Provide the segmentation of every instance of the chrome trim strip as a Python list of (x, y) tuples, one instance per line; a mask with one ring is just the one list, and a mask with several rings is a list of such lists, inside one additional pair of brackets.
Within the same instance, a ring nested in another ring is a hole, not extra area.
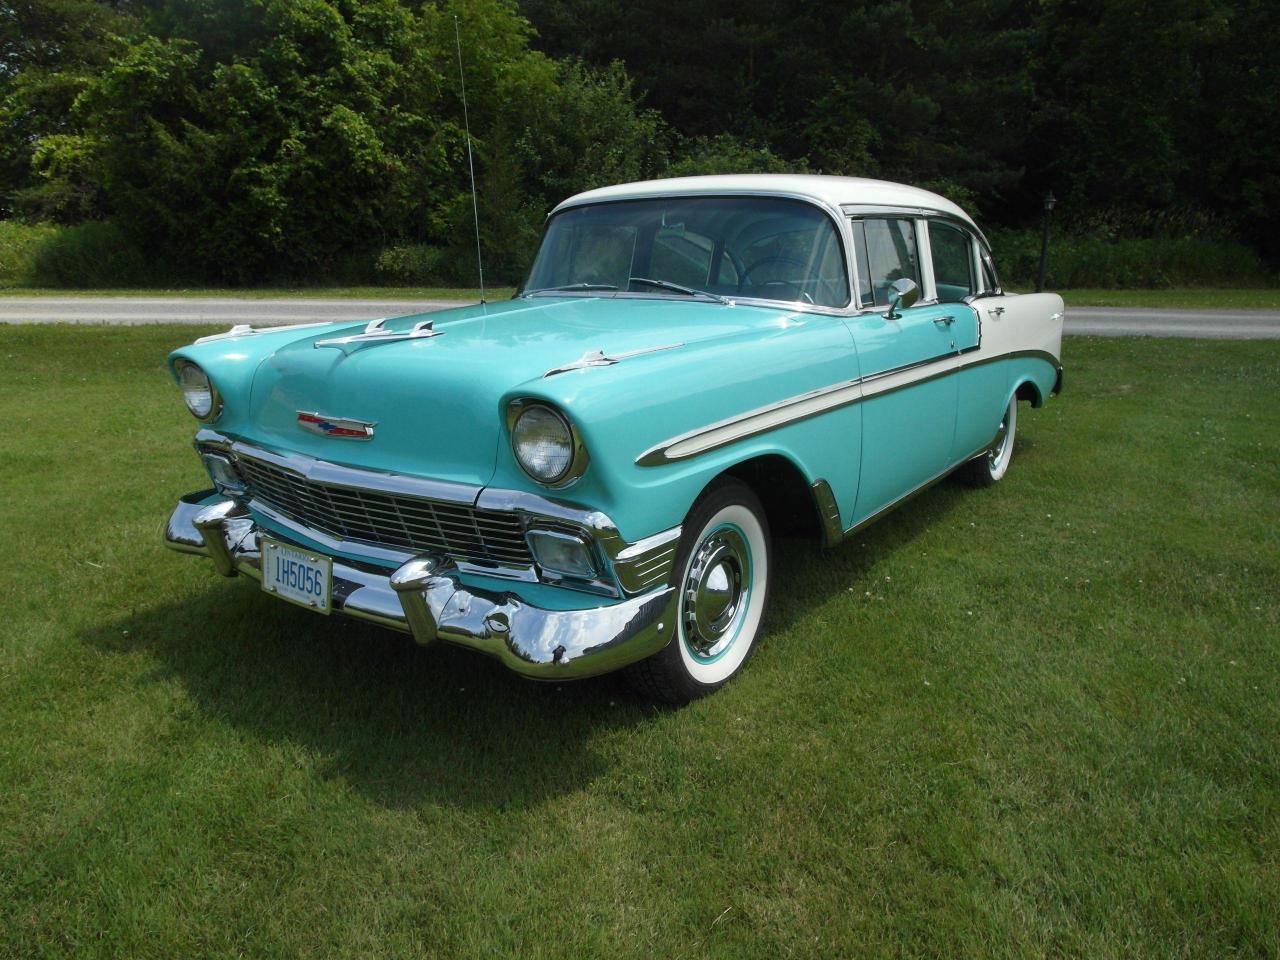
[(629, 593), (638, 593), (650, 587), (667, 582), (678, 551), (682, 528), (677, 526), (624, 547), (612, 557), (615, 575), (625, 591)]
[(976, 223), (965, 217), (958, 216), (954, 213), (930, 208), (915, 206), (904, 206), (850, 203), (841, 205), (842, 213), (852, 218), (859, 218), (880, 216), (913, 219), (936, 219), (947, 220), (961, 225), (976, 235), (982, 245), (990, 250), (990, 243)]
[[(298, 453), (279, 454), (238, 440), (231, 440), (230, 449), (233, 454), (262, 460), (281, 468), (295, 472), (312, 481), (357, 489), (370, 489), (382, 492), (440, 500), (473, 507), (481, 488), (460, 483), (411, 477), (395, 473), (373, 471), (350, 467)], [(197, 435), (197, 444), (202, 441)]]
[(860, 531), (926, 491), (949, 475), (963, 464), (986, 452), (994, 440), (994, 435), (992, 440), (972, 453), (954, 462), (939, 473), (896, 498), (844, 531), (843, 537), (850, 536)]
[(609, 366), (628, 358), (680, 348), (684, 346), (684, 342), (679, 342), (665, 345), (643, 348), (625, 352), (606, 355), (603, 350), (587, 351), (579, 359), (558, 367), (552, 368), (543, 374), (543, 378), (549, 378), (558, 374), (592, 367)]
[(838, 505), (831, 487), (825, 479), (819, 478), (812, 483), (810, 487), (819, 516), (822, 533), (823, 546), (830, 547), (840, 542), (844, 535)]
[[(442, 640), (494, 656), (513, 671), (535, 679), (558, 681), (607, 673), (656, 653), (670, 641), (675, 622), (676, 592), (670, 586), (614, 603), (569, 610), (547, 609), (532, 605), (514, 594), (464, 586), (447, 557), (427, 553), (408, 560), (393, 572), (376, 572), (333, 559), (332, 601), (335, 612), (409, 633), (423, 645)], [(261, 580), (261, 553), (257, 528), (251, 520), (231, 517), (238, 505), (231, 501), (217, 501), (205, 507), (184, 496), (172, 513), (166, 526), (165, 543), (179, 552), (226, 558), (232, 563), (230, 575), (241, 574), (254, 581)], [(201, 530), (194, 525), (195, 518), (207, 515), (210, 519)], [(227, 515), (219, 524), (212, 517)]]
[[(1027, 357), (1045, 360), (1057, 366), (1059, 359), (1050, 353), (1034, 350), (1017, 351), (965, 362), (959, 358), (976, 351), (975, 347), (856, 378), (787, 398), (670, 438), (642, 452), (634, 462), (639, 466), (657, 466), (686, 459), (846, 406), (885, 395), (974, 367), (1000, 361)], [(877, 389), (874, 385), (879, 381), (911, 371), (940, 366), (938, 370), (921, 377)]]
[[(600, 579), (589, 583), (556, 578), (541, 578), (549, 584), (599, 594), (616, 595), (619, 587), (626, 594), (636, 593), (665, 578), (670, 570), (661, 568), (661, 556), (640, 556), (641, 544), (656, 548), (661, 540), (679, 541), (680, 526), (632, 543), (623, 538), (612, 519), (602, 512), (573, 502), (551, 499), (532, 492), (460, 484), (348, 467), (301, 454), (278, 453), (205, 427), (196, 432), (195, 446), (254, 457), (320, 482), (446, 501), (484, 511), (516, 513), (525, 529), (533, 526), (554, 527), (559, 525), (587, 535), (595, 544), (604, 568)], [(331, 550), (390, 564), (403, 564), (414, 554), (360, 542), (344, 541), (291, 520), (256, 499), (247, 504), (279, 527)], [(513, 566), (490, 567), (460, 562), (456, 567), (464, 573), (530, 582), (540, 579), (537, 567)]]
[[(847, 225), (847, 217), (839, 206), (805, 193), (796, 191), (751, 189), (719, 189), (709, 193), (695, 186), (660, 193), (613, 197), (605, 199), (570, 197), (553, 208), (547, 216), (547, 222), (560, 212), (584, 206), (645, 200), (754, 197), (788, 199), (802, 202), (821, 210), (830, 217), (838, 235), (849, 297), (845, 304), (835, 307), (820, 306), (799, 301), (784, 301), (755, 298), (732, 297), (733, 305), (748, 305), (775, 308), (781, 306), (800, 312), (834, 316), (848, 316), (857, 310), (853, 269), (854, 258)], [(660, 298), (688, 300), (688, 297), (666, 295)], [(609, 296), (627, 295), (621, 291)], [(648, 294), (637, 294), (633, 296), (651, 296)], [(601, 296), (598, 291), (593, 296)]]
[(220, 333), (197, 338), (193, 344), (201, 344), (231, 338), (286, 331), (294, 331), (334, 325), (333, 320), (307, 323), (293, 324), (284, 324), (263, 328), (255, 328), (248, 324), (235, 324), (227, 331)]
[(370, 322), (361, 333), (344, 337), (316, 341), (313, 345), (314, 349), (329, 348), (337, 348), (347, 355), (364, 345), (419, 339), (428, 339), (443, 335), (448, 331), (433, 331), (434, 320), (430, 319), (417, 322), (407, 331), (395, 331), (388, 329), (383, 325), (391, 318), (381, 318)]

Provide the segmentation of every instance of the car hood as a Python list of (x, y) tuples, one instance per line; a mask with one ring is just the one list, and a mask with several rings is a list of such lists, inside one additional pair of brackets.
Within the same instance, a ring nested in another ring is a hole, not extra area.
[[(664, 299), (535, 297), (388, 320), (385, 327), (402, 332), (430, 318), (436, 337), (367, 343), (349, 351), (316, 344), (361, 333), (364, 324), (328, 326), (281, 344), (262, 357), (253, 376), (249, 403), (239, 408), (242, 435), (272, 446), (337, 462), (484, 486), (492, 477), (500, 443), (506, 442), (502, 403), (523, 384), (540, 381), (551, 371), (598, 350), (609, 356), (638, 352), (623, 364), (670, 363), (708, 343), (751, 333), (791, 314), (788, 310)], [(298, 426), (299, 412), (374, 423), (373, 439), (362, 441), (317, 435)]]

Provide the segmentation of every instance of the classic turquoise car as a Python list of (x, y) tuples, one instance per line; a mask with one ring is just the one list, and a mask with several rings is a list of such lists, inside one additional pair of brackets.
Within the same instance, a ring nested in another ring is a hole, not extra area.
[(268, 593), (321, 613), (342, 613), (408, 632), (423, 645), (443, 640), (491, 654), (525, 677), (559, 681), (625, 668), (652, 697), (680, 703), (719, 687), (739, 670), (759, 638), (773, 572), (772, 535), (807, 532), (829, 547), (952, 471), (982, 486), (1002, 478), (1013, 454), (1019, 400), (1039, 408), (1061, 385), (1062, 299), (1052, 294), (1016, 295), (1001, 291), (988, 242), (960, 207), (927, 191), (885, 182), (817, 176), (729, 176), (646, 182), (586, 192), (555, 208), (527, 282), (513, 300), (396, 319), (264, 329), (238, 327), (173, 352), (170, 367), (199, 428), (194, 441), (214, 488), (184, 495), (167, 523), (166, 541), (173, 549), (207, 556), (223, 576), (248, 575)]

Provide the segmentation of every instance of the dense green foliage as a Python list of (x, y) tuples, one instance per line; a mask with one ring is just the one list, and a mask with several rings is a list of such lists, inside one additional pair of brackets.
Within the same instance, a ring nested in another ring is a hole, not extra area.
[[(758, 2), (683, 4), (660, 0), (448, 0), (0, 0), (0, 216), (73, 224), (109, 219), (150, 277), (242, 283), (272, 278), (473, 280), (472, 220), (454, 31), (461, 35), (480, 194), (480, 224), (492, 279), (509, 281), (524, 270), (548, 207), (569, 193), (605, 183), (666, 174), (798, 170), (878, 176), (934, 187), (1008, 229), (1033, 227), (1045, 189), (1060, 195), (1059, 221), (1088, 238), (1240, 239), (1269, 255), (1280, 253), (1280, 175), (1272, 155), (1280, 130), (1274, 97), (1280, 85), (1280, 19), (1269, 0), (1188, 0), (1136, 6), (1124, 0), (935, 0), (793, 4), (785, 12)], [(1080, 282), (1109, 283), (1084, 270)]]

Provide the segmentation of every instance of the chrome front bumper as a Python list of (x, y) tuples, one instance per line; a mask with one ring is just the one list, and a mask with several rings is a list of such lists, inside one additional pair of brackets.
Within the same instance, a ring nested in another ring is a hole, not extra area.
[[(442, 640), (490, 654), (521, 675), (544, 680), (572, 679), (605, 673), (642, 659), (662, 649), (673, 634), (676, 592), (668, 586), (612, 604), (572, 610), (553, 610), (533, 606), (512, 593), (483, 590), (463, 585), (453, 564), (445, 557), (427, 554), (413, 558), (391, 573), (333, 558), (332, 609), (337, 612), (410, 633), (422, 645)], [(244, 574), (261, 581), (261, 561), (257, 524), (238, 504), (226, 498), (204, 504), (216, 491), (208, 490), (183, 496), (167, 522), (164, 541), (172, 550), (209, 557), (222, 576)]]

